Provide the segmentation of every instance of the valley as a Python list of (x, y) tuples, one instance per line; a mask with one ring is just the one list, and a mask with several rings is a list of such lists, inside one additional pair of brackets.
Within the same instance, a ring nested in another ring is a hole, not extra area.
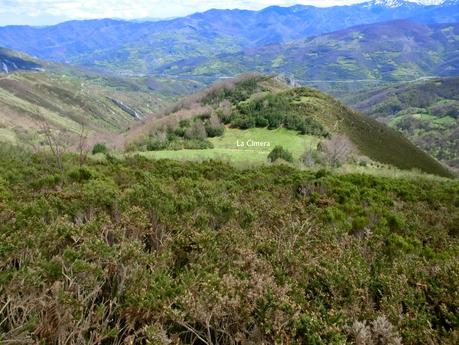
[(77, 142), (83, 131), (92, 137), (111, 135), (112, 139), (118, 133), (128, 128), (131, 124), (158, 112), (176, 99), (180, 95), (200, 85), (195, 83), (180, 82), (180, 86), (172, 79), (165, 80), (149, 78), (122, 78), (72, 66), (43, 61), (17, 52), (5, 50), (1, 58), (5, 62), (14, 64), (18, 69), (14, 70), (10, 68), (11, 73), (0, 73), (0, 142), (20, 143), (37, 147), (42, 146), (44, 141), (40, 132), (44, 123), (48, 125), (61, 137), (63, 146), (72, 146)]
[[(401, 20), (360, 26), (301, 40), (297, 40), (282, 44), (274, 44), (248, 49), (240, 53), (220, 55), (214, 58), (202, 59), (198, 61), (184, 60), (161, 67), (158, 72), (163, 74), (186, 75), (197, 77), (231, 75), (247, 71), (258, 71), (262, 73), (284, 74), (293, 76), (298, 83), (314, 86), (327, 91), (338, 92), (343, 90), (350, 92), (380, 83), (403, 81), (409, 81), (428, 76), (457, 75), (459, 40), (459, 25), (451, 24), (429, 26)], [(377, 40), (384, 38), (383, 44)]]

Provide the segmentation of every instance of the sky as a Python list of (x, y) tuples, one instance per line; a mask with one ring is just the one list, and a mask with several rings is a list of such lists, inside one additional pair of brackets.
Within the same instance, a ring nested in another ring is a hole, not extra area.
[[(235, 0), (117, 0), (0, 0), (0, 26), (9, 25), (51, 25), (68, 20), (77, 19), (112, 18), (131, 19), (152, 18), (157, 19), (184, 16), (192, 13), (204, 11), (213, 8), (223, 9), (228, 8), (235, 8), (256, 10), (273, 5), (288, 6), (296, 4), (305, 4), (324, 7), (335, 5), (344, 5), (362, 2), (366, 0)], [(430, 2), (438, 0), (421, 0), (420, 1)]]

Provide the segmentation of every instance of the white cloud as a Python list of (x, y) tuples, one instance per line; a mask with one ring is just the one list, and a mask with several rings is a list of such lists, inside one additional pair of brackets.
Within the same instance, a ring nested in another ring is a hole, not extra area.
[[(129, 19), (151, 17), (162, 18), (187, 15), (191, 13), (204, 11), (211, 8), (230, 8), (259, 9), (273, 5), (287, 6), (297, 4), (308, 4), (318, 6), (342, 5), (362, 2), (366, 0), (250, 0), (237, 0), (229, 2), (221, 0), (108, 0), (0, 0), (0, 26), (6, 18), (8, 23), (16, 21), (17, 23), (30, 21), (34, 18), (51, 18), (74, 19), (109, 18), (122, 18)], [(420, 0), (430, 2), (439, 0)]]

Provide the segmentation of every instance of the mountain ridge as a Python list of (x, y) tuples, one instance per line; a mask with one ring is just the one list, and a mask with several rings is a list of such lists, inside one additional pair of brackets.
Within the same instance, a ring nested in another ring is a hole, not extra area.
[(151, 22), (137, 22), (108, 19), (83, 21), (72, 21), (46, 27), (10, 26), (0, 27), (0, 46), (22, 51), (40, 58), (114, 70), (122, 73), (147, 74), (162, 65), (188, 58), (195, 58), (201, 56), (214, 56), (224, 53), (232, 53), (261, 45), (281, 43), (334, 31), (361, 24), (366, 24), (397, 19), (416, 19), (424, 23), (459, 22), (459, 12), (457, 3), (448, 2), (442, 5), (428, 6), (412, 3), (408, 6), (393, 8), (387, 7), (381, 10), (367, 7), (369, 3), (323, 8), (299, 5), (288, 7), (269, 7), (259, 11), (241, 10), (211, 10), (175, 19)]
[(157, 70), (158, 74), (179, 74), (196, 77), (204, 75), (218, 77), (240, 73), (246, 71), (257, 71), (263, 73), (278, 73), (291, 74), (299, 81), (313, 86), (324, 87), (311, 82), (315, 80), (345, 81), (360, 80), (387, 81), (410, 80), (422, 77), (439, 75), (450, 76), (459, 75), (457, 60), (459, 48), (459, 24), (437, 24), (427, 25), (405, 20), (397, 20), (388, 22), (360, 25), (326, 34), (280, 44), (274, 44), (246, 49), (245, 51), (232, 54), (222, 54), (213, 59), (204, 57), (199, 60), (184, 60), (166, 65)]

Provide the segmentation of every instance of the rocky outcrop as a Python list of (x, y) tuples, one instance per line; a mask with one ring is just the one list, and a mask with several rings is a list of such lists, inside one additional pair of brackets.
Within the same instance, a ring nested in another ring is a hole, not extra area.
[(138, 112), (133, 108), (127, 105), (121, 101), (114, 98), (108, 97), (106, 97), (110, 100), (115, 104), (121, 109), (133, 117), (137, 119), (141, 119), (139, 112)]
[(6, 49), (0, 48), (0, 73), (10, 73), (19, 70), (41, 71), (45, 71), (44, 70), (41, 65), (25, 57), (22, 57), (19, 53)]

